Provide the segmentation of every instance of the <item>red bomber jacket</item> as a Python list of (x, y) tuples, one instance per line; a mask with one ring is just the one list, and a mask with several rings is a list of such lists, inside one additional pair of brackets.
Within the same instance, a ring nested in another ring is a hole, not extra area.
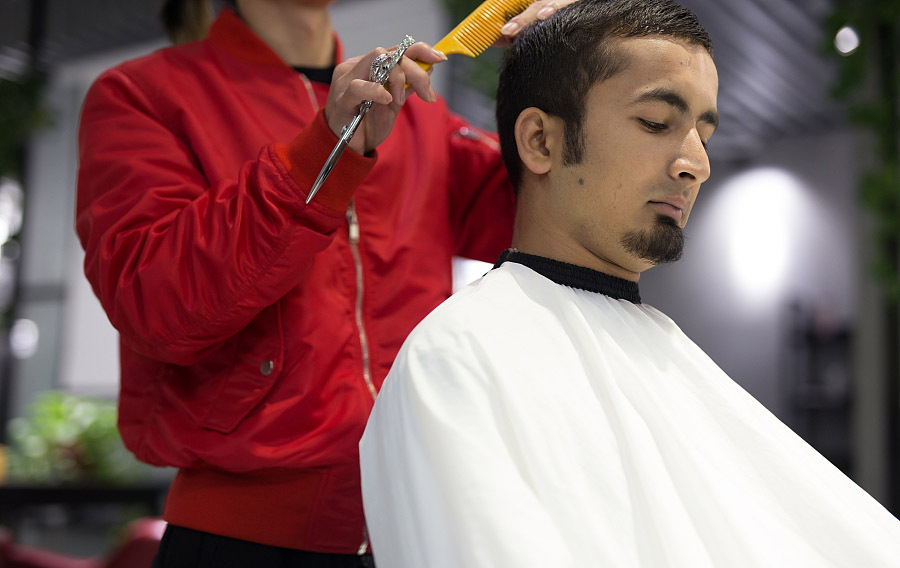
[(497, 142), (448, 112), (443, 102), (429, 104), (411, 96), (389, 136), (371, 157), (347, 150), (310, 206), (304, 204), (307, 192), (337, 140), (322, 115), (328, 88), (290, 69), (228, 9), (224, 9), (205, 40), (165, 49), (106, 71), (89, 90), (81, 116), (76, 228), (86, 254), (85, 272), (120, 338), (121, 382), (118, 425), (127, 446), (143, 462), (180, 468), (166, 498), (165, 519), (173, 524), (265, 544), (323, 552), (354, 553), (365, 540), (358, 467), (358, 443), (377, 392), (404, 338), (421, 319), (451, 293), (451, 255), (493, 261), (511, 240), (514, 197), (500, 159)]

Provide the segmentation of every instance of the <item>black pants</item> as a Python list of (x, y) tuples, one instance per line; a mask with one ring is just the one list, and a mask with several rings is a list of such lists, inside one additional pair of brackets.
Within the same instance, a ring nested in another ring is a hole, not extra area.
[(212, 534), (176, 526), (168, 525), (165, 532), (152, 568), (374, 568), (375, 565), (371, 555), (339, 554), (319, 553), (269, 546)]

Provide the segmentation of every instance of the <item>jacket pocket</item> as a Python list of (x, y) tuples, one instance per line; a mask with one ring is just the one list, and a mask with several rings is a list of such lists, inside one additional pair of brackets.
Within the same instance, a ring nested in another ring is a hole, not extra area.
[(232, 432), (266, 397), (277, 381), (283, 368), (284, 356), (284, 341), (280, 302), (265, 309), (242, 331), (234, 344), (228, 347), (235, 349), (233, 370), (223, 379), (206, 414), (200, 422), (200, 426), (206, 429), (226, 434)]

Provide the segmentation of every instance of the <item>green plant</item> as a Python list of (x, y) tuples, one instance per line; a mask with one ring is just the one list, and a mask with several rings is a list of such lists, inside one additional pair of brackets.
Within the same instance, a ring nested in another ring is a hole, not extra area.
[(23, 160), (23, 150), (29, 136), (37, 129), (49, 123), (49, 113), (40, 103), (45, 81), (38, 73), (27, 73), (14, 78), (0, 77), (0, 176), (4, 176), (21, 179)]
[(59, 391), (46, 391), (29, 405), (27, 416), (11, 420), (8, 427), (10, 444), (8, 461), (9, 481), (35, 483), (99, 482), (123, 483), (142, 478), (149, 470), (149, 466), (142, 465), (125, 449), (116, 427), (116, 407), (112, 401), (73, 396)]
[[(493, 100), (496, 94), (496, 90), (499, 74), (499, 65), (502, 59), (503, 49), (489, 48), (474, 59), (468, 57), (454, 56), (454, 64), (458, 66), (456, 74), (457, 79), (467, 86)], [(483, 2), (483, 0), (443, 0), (446, 9), (453, 26), (461, 21)]]
[(842, 26), (851, 26), (860, 35), (860, 46), (855, 52), (840, 58), (838, 78), (834, 88), (834, 95), (849, 104), (849, 117), (854, 124), (873, 135), (875, 146), (873, 164), (860, 181), (860, 194), (863, 204), (872, 211), (877, 224), (875, 237), (878, 250), (874, 271), (892, 302), (900, 304), (900, 274), (898, 265), (900, 249), (900, 0), (846, 0), (831, 14), (826, 23), (827, 50), (832, 54), (831, 40)]

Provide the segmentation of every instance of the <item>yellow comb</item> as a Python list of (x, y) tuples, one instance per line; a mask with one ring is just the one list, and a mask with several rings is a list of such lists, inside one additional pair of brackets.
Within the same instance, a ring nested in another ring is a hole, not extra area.
[[(500, 29), (506, 24), (508, 20), (525, 10), (534, 0), (487, 0), (480, 5), (449, 33), (432, 47), (446, 55), (453, 54), (462, 54), (474, 58), (497, 40), (501, 34)], [(418, 62), (421, 67), (427, 70), (432, 64)]]

